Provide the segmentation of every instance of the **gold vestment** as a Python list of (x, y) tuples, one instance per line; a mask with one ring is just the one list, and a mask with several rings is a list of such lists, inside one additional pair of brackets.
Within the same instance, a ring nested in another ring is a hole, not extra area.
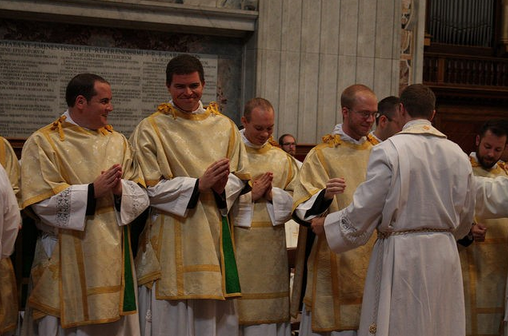
[[(459, 246), (459, 252), (461, 261), (464, 283), (466, 318), (466, 335), (503, 335), (503, 320), (505, 312), (505, 289), (508, 270), (508, 264), (505, 259), (508, 254), (508, 218), (499, 219), (479, 220), (477, 221), (486, 226), (487, 230), (485, 241), (481, 242), (474, 242), (468, 247)], [(493, 178), (500, 176), (508, 176), (506, 172), (501, 166), (500, 162), (490, 170), (484, 169), (475, 158), (470, 157), (474, 175)]]
[[(238, 299), (238, 311), (240, 324), (245, 325), (289, 322), (289, 275), (285, 231), (284, 225), (273, 226), (267, 208), (267, 201), (264, 197), (253, 203), (254, 209), (252, 222), (250, 228), (236, 226), (234, 231), (237, 260), (242, 291), (242, 297)], [(296, 179), (298, 168), (290, 155), (267, 142), (263, 147), (258, 149), (246, 146), (249, 162), (249, 171), (253, 179), (267, 172), (273, 172), (272, 186), (285, 190), (291, 191), (290, 183)]]
[[(241, 293), (227, 293), (226, 286), (224, 258), (222, 244), (222, 217), (212, 192), (201, 192), (196, 207), (188, 210), (187, 217), (181, 217), (153, 208), (140, 239), (139, 250), (136, 260), (136, 268), (139, 285), (150, 287), (156, 282), (156, 298), (160, 300), (207, 299), (222, 299), (237, 296)], [(205, 113), (199, 114), (182, 113), (170, 104), (161, 104), (157, 112), (141, 121), (131, 137), (141, 167), (148, 186), (154, 186), (164, 179), (168, 180), (178, 177), (200, 178), (212, 163), (223, 158), (229, 158), (231, 172), (243, 180), (247, 180), (251, 177), (244, 172), (246, 156), (239, 132), (233, 122), (219, 112), (216, 104), (210, 104)]]
[[(375, 237), (371, 238), (366, 245), (344, 253), (336, 254), (330, 250), (324, 236), (318, 236), (313, 241), (311, 251), (307, 261), (307, 270), (305, 295), (303, 299), (307, 311), (311, 311), (312, 323), (312, 331), (317, 332), (324, 332), (342, 330), (357, 330), (359, 326), (360, 313), (364, 286), (369, 260)], [(299, 181), (296, 185), (294, 193), (294, 208), (301, 204), (326, 187), (326, 182), (332, 178), (344, 177), (346, 181), (346, 187), (344, 193), (335, 196), (327, 212), (333, 212), (343, 209), (351, 203), (353, 194), (358, 185), (366, 179), (366, 170), (372, 144), (367, 141), (360, 145), (341, 140), (340, 135), (328, 135), (323, 138), (323, 143), (316, 146), (309, 153), (299, 173)], [(298, 241), (296, 267), (291, 312), (293, 316), (297, 316), (302, 290), (306, 239), (310, 232), (307, 228), (301, 226)]]
[[(84, 231), (61, 228), (56, 229), (58, 240), (51, 256), (47, 256), (43, 249), (39, 247), (36, 252), (31, 275), (33, 283), (33, 288), (27, 304), (34, 309), (34, 319), (49, 315), (59, 317), (63, 328), (92, 324), (106, 323), (118, 320), (124, 315), (136, 313), (136, 308), (133, 284), (129, 282), (134, 274), (132, 267), (132, 257), (129, 246), (128, 228), (118, 225), (115, 212), (113, 194), (96, 199), (95, 215), (87, 216)], [(144, 184), (140, 171), (133, 160), (133, 154), (126, 138), (108, 127), (92, 131), (67, 122), (64, 116), (53, 123), (35, 132), (26, 142), (23, 148), (22, 163), (22, 204), (24, 208), (56, 195), (61, 198), (61, 211), (56, 218), (65, 224), (68, 214), (68, 188), (73, 185), (91, 184), (101, 173), (117, 163), (121, 165), (124, 179)]]

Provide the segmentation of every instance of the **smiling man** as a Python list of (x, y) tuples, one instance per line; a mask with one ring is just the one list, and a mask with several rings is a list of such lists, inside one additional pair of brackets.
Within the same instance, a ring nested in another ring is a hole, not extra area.
[(137, 313), (135, 274), (130, 249), (128, 224), (148, 207), (149, 201), (145, 191), (140, 185), (144, 183), (127, 139), (108, 125), (108, 115), (113, 111), (111, 87), (102, 77), (92, 74), (80, 74), (71, 79), (66, 90), (68, 109), (59, 119), (30, 136), (23, 147), (21, 164), (22, 206), (33, 210), (40, 220), (37, 224), (43, 235), (38, 240), (31, 277), (33, 284), (24, 321), (28, 330), (33, 329), (35, 335), (55, 336), (70, 335), (139, 335), (139, 319)]
[(232, 298), (241, 295), (233, 245), (228, 219), (228, 211), (245, 186), (244, 181), (251, 177), (243, 171), (246, 161), (245, 150), (236, 125), (228, 118), (220, 113), (215, 102), (206, 107), (200, 101), (205, 83), (203, 67), (200, 61), (194, 56), (183, 54), (170, 60), (166, 70), (166, 84), (172, 100), (158, 106), (158, 111), (140, 122), (131, 138), (147, 183), (151, 206), (151, 214), (140, 239), (140, 249), (136, 261), (140, 288), (141, 324), (144, 335), (192, 336), (197, 335), (238, 335), (238, 319)]
[(268, 100), (261, 98), (254, 98), (246, 103), (242, 120), (244, 128), (241, 132), (243, 141), (246, 147), (249, 160), (249, 171), (253, 178), (252, 191), (241, 196), (242, 203), (253, 208), (251, 218), (235, 225), (235, 245), (237, 250), (238, 264), (242, 296), (238, 301), (239, 320), (241, 327), (241, 336), (287, 336), (291, 334), (289, 310), (289, 277), (284, 223), (290, 218), (292, 206), (292, 184), (296, 179), (298, 168), (293, 157), (279, 148), (272, 145), (269, 141), (273, 132), (275, 115), (273, 107)]
[[(368, 141), (367, 136), (374, 122), (377, 111), (377, 98), (373, 91), (365, 85), (356, 84), (346, 88), (341, 96), (343, 123), (336, 125), (332, 133), (323, 137), (323, 143), (316, 146), (309, 153), (300, 171), (294, 194), (295, 216), (303, 223), (324, 215), (330, 211), (336, 211), (345, 207), (352, 199), (353, 192), (365, 178), (368, 158), (373, 145)], [(292, 306), (292, 314), (295, 315), (302, 295), (304, 305), (300, 327), (300, 336), (328, 335), (354, 336), (359, 325), (361, 301), (369, 254), (373, 244), (369, 244), (361, 249), (335, 256), (322, 237), (314, 237), (313, 232), (304, 228), (300, 228)], [(303, 283), (305, 255), (308, 255), (306, 282), (306, 288), (302, 288)]]

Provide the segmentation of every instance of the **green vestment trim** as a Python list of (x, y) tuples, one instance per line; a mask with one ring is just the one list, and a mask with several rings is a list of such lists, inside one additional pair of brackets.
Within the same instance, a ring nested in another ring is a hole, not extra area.
[(124, 270), (125, 286), (124, 290), (123, 311), (125, 312), (136, 311), (136, 305), (134, 288), (134, 284), (130, 254), (130, 241), (129, 230), (128, 226), (124, 226)]
[(239, 279), (237, 266), (235, 258), (233, 246), (230, 232), (228, 220), (226, 216), (222, 216), (222, 244), (224, 259), (225, 273), (225, 277), (226, 293), (228, 294), (241, 292)]

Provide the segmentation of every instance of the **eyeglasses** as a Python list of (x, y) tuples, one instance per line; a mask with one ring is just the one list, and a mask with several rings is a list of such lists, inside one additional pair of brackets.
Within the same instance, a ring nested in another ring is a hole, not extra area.
[(378, 111), (371, 112), (367, 111), (356, 111), (348, 107), (345, 107), (349, 110), (353, 112), (354, 112), (362, 117), (362, 118), (367, 120), (368, 119), (371, 117), (375, 119), (378, 113)]

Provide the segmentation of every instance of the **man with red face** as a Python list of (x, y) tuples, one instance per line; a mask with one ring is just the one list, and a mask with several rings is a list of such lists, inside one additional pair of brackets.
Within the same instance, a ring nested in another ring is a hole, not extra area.
[[(323, 137), (323, 143), (316, 146), (309, 153), (300, 171), (294, 194), (294, 206), (296, 212), (292, 215), (308, 226), (312, 219), (343, 208), (350, 203), (354, 190), (365, 178), (368, 159), (372, 146), (367, 137), (374, 122), (377, 111), (377, 98), (373, 91), (364, 85), (356, 84), (345, 89), (341, 96), (343, 123), (337, 125), (331, 134)], [(297, 315), (300, 298), (303, 298), (302, 320), (300, 326), (300, 335), (355, 335), (358, 328), (363, 288), (372, 242), (361, 249), (338, 255), (332, 252), (323, 238), (314, 236), (313, 232), (304, 227), (300, 227), (297, 255), (297, 261), (292, 304), (292, 314)], [(303, 276), (306, 271), (306, 289)]]
[(80, 74), (71, 79), (66, 89), (67, 111), (53, 123), (37, 131), (27, 139), (22, 151), (21, 177), (22, 185), (22, 207), (31, 209), (39, 218), (38, 227), (44, 234), (38, 240), (31, 276), (33, 288), (28, 299), (23, 328), (30, 334), (49, 336), (68, 335), (139, 335), (139, 318), (137, 312), (136, 287), (128, 225), (149, 206), (147, 192), (138, 184), (145, 185), (127, 139), (108, 125), (108, 115), (113, 110), (110, 84), (101, 77), (93, 74)]
[(252, 215), (248, 220), (236, 223), (234, 233), (242, 295), (237, 302), (241, 335), (246, 336), (289, 336), (291, 332), (289, 310), (289, 277), (284, 223), (290, 218), (292, 206), (292, 183), (296, 180), (298, 168), (293, 157), (270, 142), (274, 126), (274, 108), (268, 100), (261, 98), (254, 98), (246, 103), (242, 120), (243, 128), (241, 132), (249, 160), (249, 171), (252, 177), (252, 191), (241, 196), (241, 202), (252, 208)]
[[(469, 239), (464, 239), (458, 242), (475, 241), (466, 248), (459, 246), (463, 274), (466, 309), (466, 327), (467, 335), (499, 334), (500, 326), (504, 324), (505, 297), (499, 293), (504, 293), (508, 265), (505, 261), (505, 257), (508, 253), (508, 219), (488, 219), (475, 218), (477, 222), (473, 226), (469, 235)], [(474, 175), (494, 178), (500, 176), (508, 177), (503, 162), (499, 161), (507, 143), (507, 123), (502, 120), (489, 120), (482, 127), (476, 138), (476, 151), (470, 154), (470, 160)]]
[(221, 114), (215, 102), (206, 107), (200, 101), (205, 83), (203, 67), (199, 59), (190, 55), (179, 55), (168, 63), (166, 71), (166, 84), (172, 99), (169, 103), (162, 103), (156, 112), (140, 122), (131, 137), (147, 184), (151, 205), (150, 215), (140, 239), (139, 253), (136, 259), (141, 307), (141, 325), (144, 335), (238, 335), (238, 320), (233, 299), (241, 294), (231, 233), (228, 218), (228, 211), (244, 188), (244, 182), (251, 177), (243, 171), (246, 160), (244, 147), (236, 125), (228, 118)]

